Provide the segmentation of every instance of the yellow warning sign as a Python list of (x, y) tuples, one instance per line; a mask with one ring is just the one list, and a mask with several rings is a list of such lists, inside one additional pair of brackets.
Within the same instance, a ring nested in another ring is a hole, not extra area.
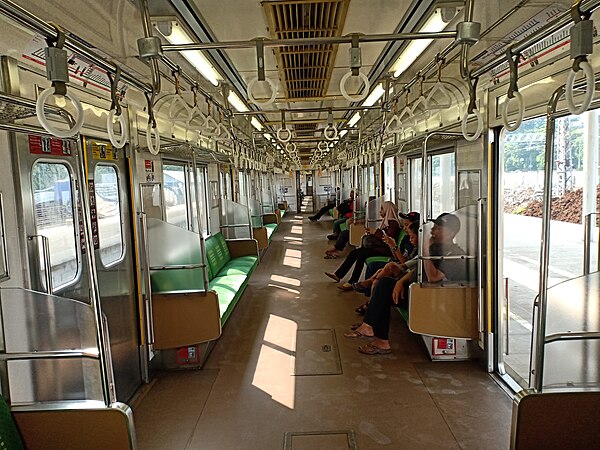
[(110, 144), (106, 143), (92, 142), (92, 155), (93, 159), (102, 160), (117, 160), (117, 149)]

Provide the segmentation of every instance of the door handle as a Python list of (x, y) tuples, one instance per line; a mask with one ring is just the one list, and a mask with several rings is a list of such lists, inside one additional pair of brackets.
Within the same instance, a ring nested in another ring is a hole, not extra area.
[(37, 234), (28, 236), (28, 241), (36, 241), (40, 239), (42, 243), (42, 260), (44, 264), (44, 276), (46, 291), (49, 295), (53, 295), (53, 291), (51, 265), (49, 242), (49, 238), (43, 235)]

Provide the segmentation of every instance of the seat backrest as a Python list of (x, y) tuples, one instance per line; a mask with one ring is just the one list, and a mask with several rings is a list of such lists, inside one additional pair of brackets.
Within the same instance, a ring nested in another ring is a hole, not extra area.
[(600, 428), (598, 424), (600, 420), (600, 391), (580, 392), (518, 393), (513, 402), (513, 408), (511, 438), (511, 449), (526, 450), (536, 450), (542, 448), (583, 449), (597, 448), (600, 441)]
[(206, 253), (209, 268), (209, 279), (213, 279), (219, 272), (227, 262), (231, 259), (226, 240), (221, 233), (216, 233), (216, 234), (208, 238), (205, 243)]

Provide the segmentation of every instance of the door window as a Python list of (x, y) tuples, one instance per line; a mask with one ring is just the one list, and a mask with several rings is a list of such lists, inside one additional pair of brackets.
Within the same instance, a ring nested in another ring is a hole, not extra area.
[(110, 165), (100, 164), (96, 165), (94, 174), (96, 210), (98, 227), (100, 259), (105, 268), (121, 260), (124, 255), (124, 244), (123, 239), (118, 176), (116, 168)]
[[(75, 280), (79, 271), (79, 266), (77, 246), (78, 239), (77, 228), (79, 221), (75, 219), (75, 211), (73, 203), (73, 187), (70, 172), (66, 164), (51, 162), (36, 162), (32, 168), (32, 189), (34, 202), (36, 234), (44, 236), (48, 239), (53, 290), (57, 290)], [(43, 254), (42, 242), (40, 239), (38, 251), (40, 258), (41, 282), (44, 283), (46, 269)]]
[(188, 229), (187, 202), (185, 184), (185, 166), (177, 164), (164, 164), (163, 169), (163, 177), (164, 201), (166, 213), (166, 221), (170, 223), (185, 229)]

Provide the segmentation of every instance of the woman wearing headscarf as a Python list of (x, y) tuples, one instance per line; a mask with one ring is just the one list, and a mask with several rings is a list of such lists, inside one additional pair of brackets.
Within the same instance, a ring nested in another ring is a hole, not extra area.
[[(392, 256), (390, 248), (391, 242), (395, 243), (399, 235), (401, 227), (396, 205), (393, 202), (387, 201), (381, 205), (380, 213), (382, 221), (379, 227), (375, 230), (367, 229), (366, 232), (369, 236), (366, 240), (363, 236), (363, 246), (356, 248), (349, 253), (345, 260), (334, 273), (324, 272), (327, 276), (338, 282), (354, 267), (350, 279), (345, 283), (338, 286), (341, 290), (348, 291), (353, 290), (352, 283), (356, 283), (359, 279), (363, 269), (366, 259), (373, 256)], [(365, 246), (368, 241), (369, 246)]]

